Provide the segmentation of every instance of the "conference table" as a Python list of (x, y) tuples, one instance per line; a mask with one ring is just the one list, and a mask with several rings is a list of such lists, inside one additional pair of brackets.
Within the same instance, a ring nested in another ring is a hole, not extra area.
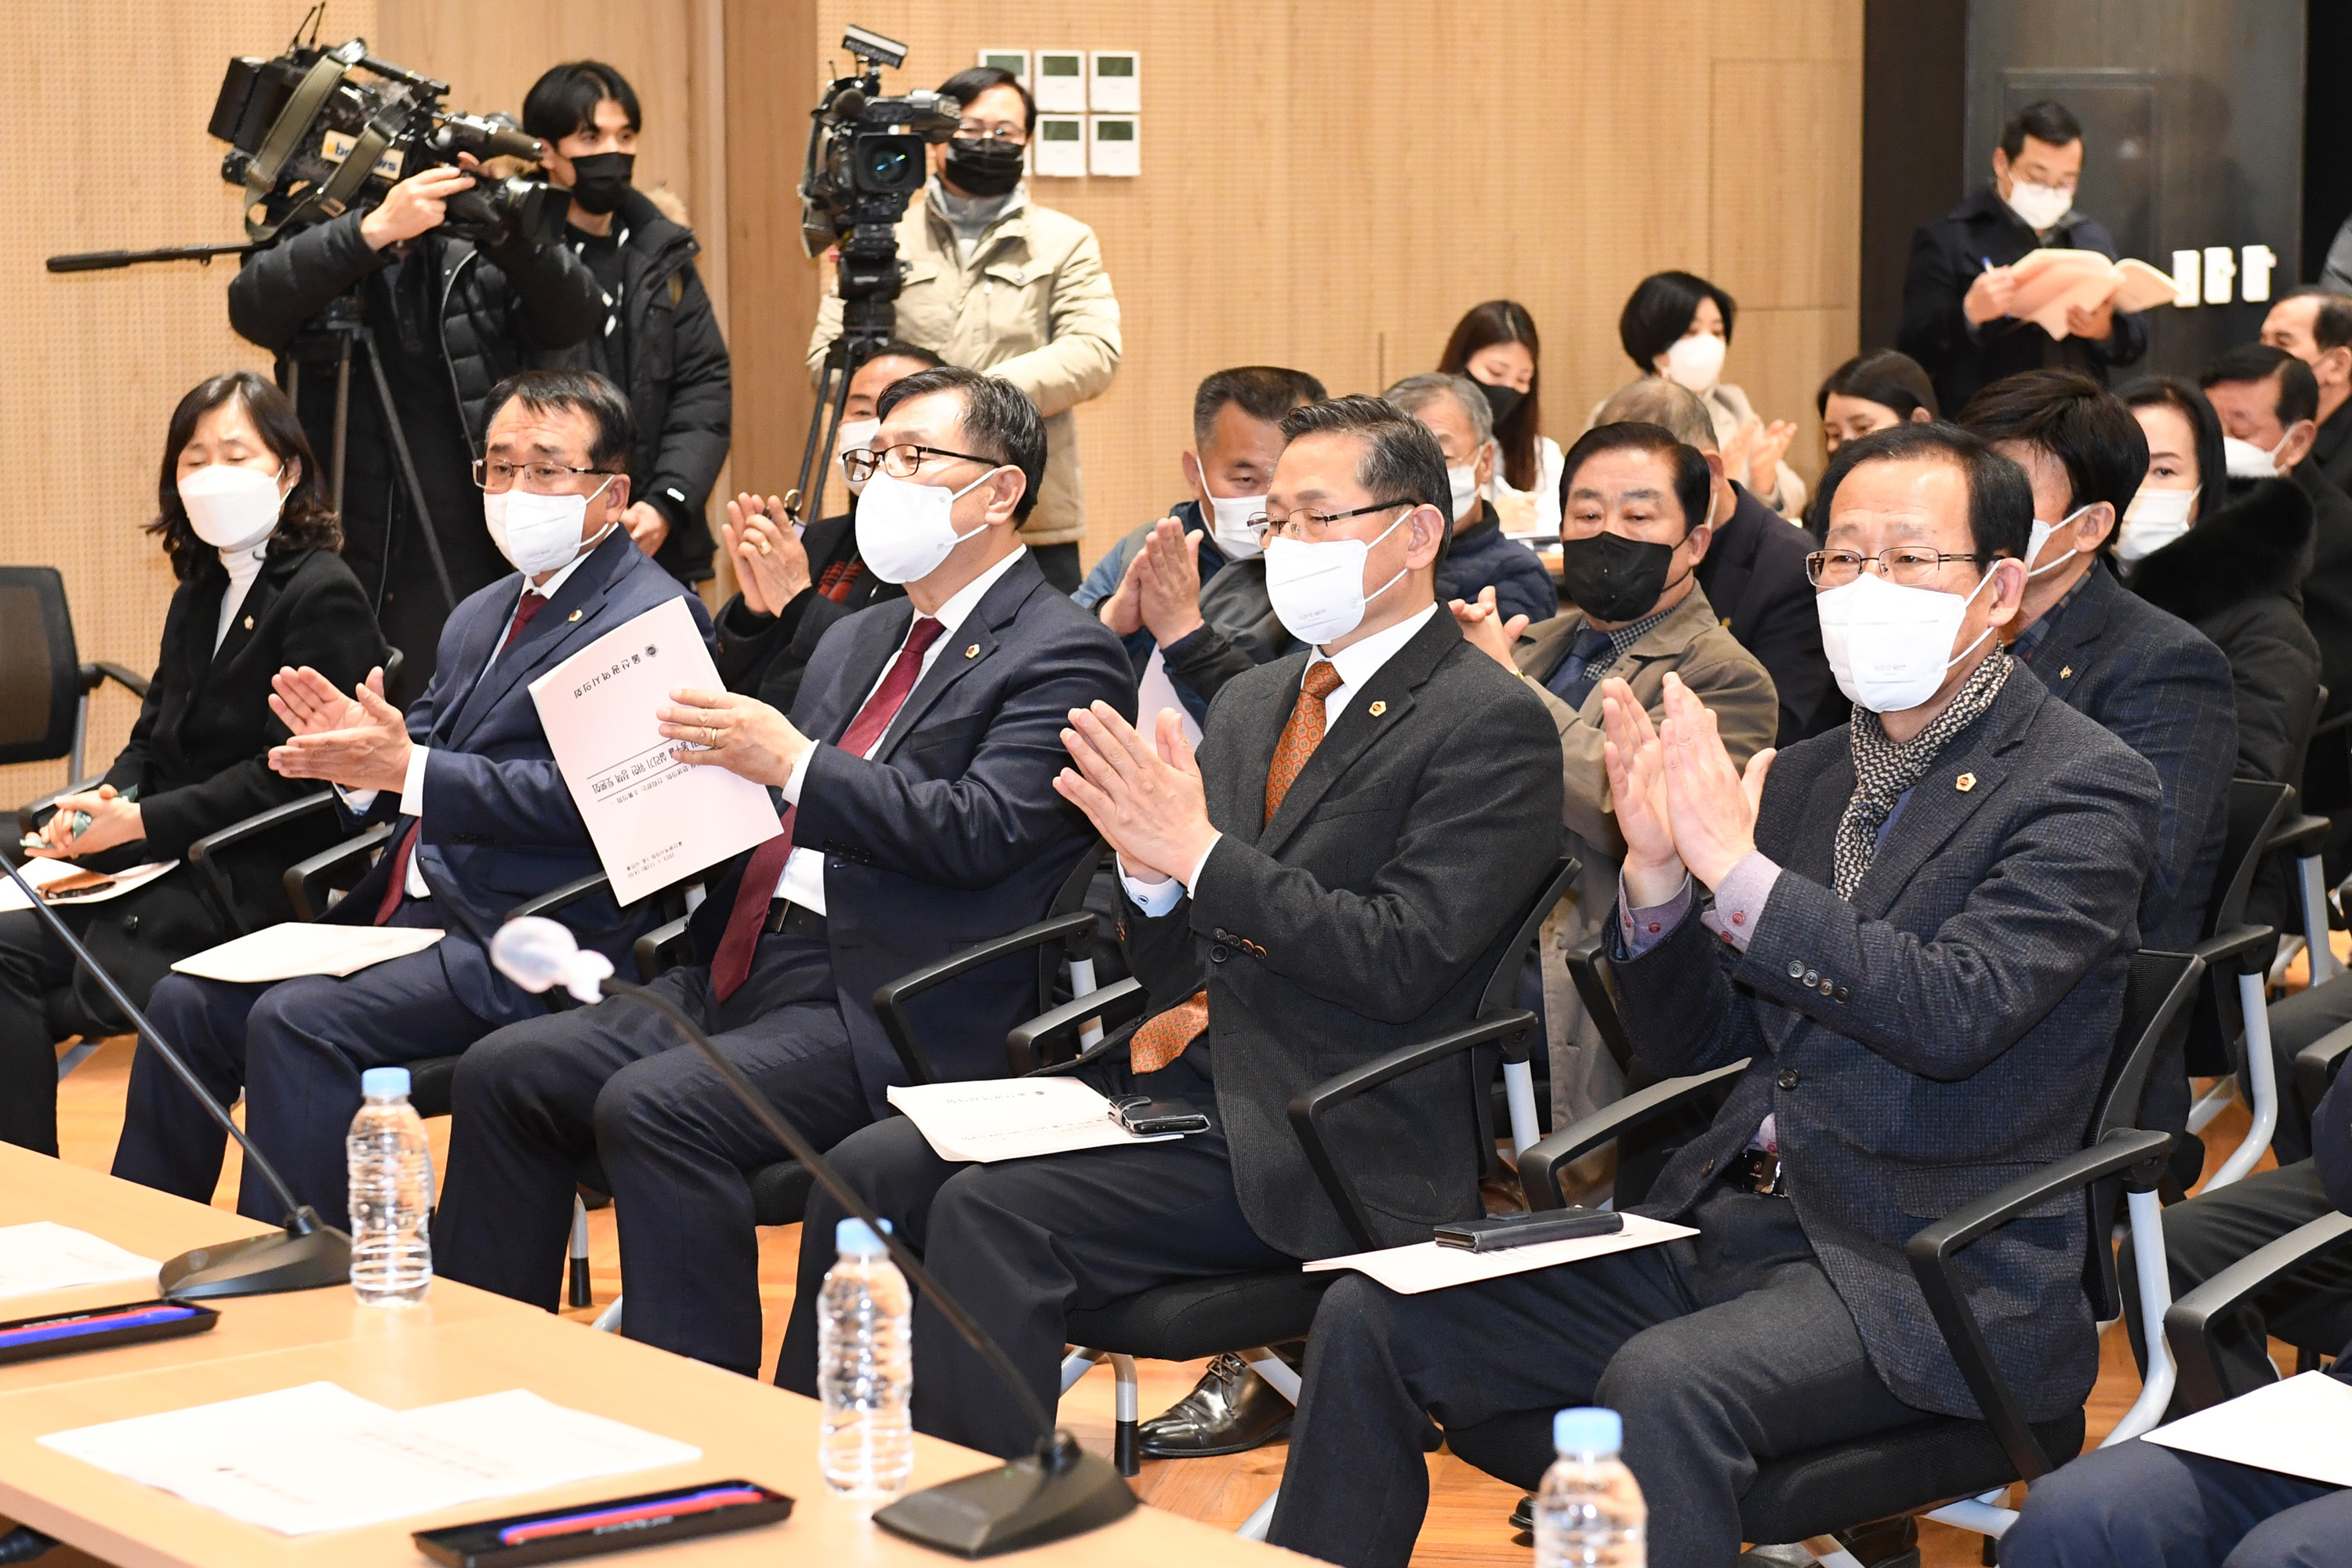
[[(122, 1568), (425, 1563), (409, 1536), (419, 1529), (705, 1481), (745, 1478), (793, 1496), (797, 1508), (782, 1524), (599, 1558), (613, 1563), (903, 1564), (950, 1560), (877, 1529), (853, 1506), (828, 1498), (816, 1462), (819, 1405), (804, 1397), (444, 1279), (417, 1309), (361, 1308), (347, 1287), (214, 1301), (221, 1319), (207, 1333), (0, 1366), (0, 1513)], [(699, 1447), (699, 1461), (480, 1503), (376, 1526), (294, 1537), (252, 1526), (39, 1446), (43, 1435), (323, 1381), (398, 1409), (515, 1388)], [(156, 1259), (256, 1233), (254, 1221), (0, 1144), (0, 1226), (49, 1219)], [(1298, 1559), (1199, 1522), (1145, 1507), (1099, 1531), (997, 1560), (1027, 1564), (1183, 1564), (1185, 1568)], [(138, 1300), (137, 1289), (115, 1283), (0, 1300), (0, 1321)], [(994, 1459), (955, 1445), (919, 1436), (912, 1486), (924, 1487), (993, 1466)]]

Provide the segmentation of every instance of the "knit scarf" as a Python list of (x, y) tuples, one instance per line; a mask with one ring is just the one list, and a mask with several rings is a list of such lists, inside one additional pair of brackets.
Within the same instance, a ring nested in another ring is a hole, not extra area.
[(1998, 647), (1979, 665), (1942, 712), (1907, 742), (1896, 744), (1886, 736), (1878, 713), (1857, 707), (1849, 728), (1857, 785), (1841, 818), (1834, 846), (1834, 893), (1849, 900), (1874, 858), (1878, 833), (1898, 799), (1929, 770), (1949, 742), (1984, 715), (1998, 697), (2014, 665), (2008, 650)]

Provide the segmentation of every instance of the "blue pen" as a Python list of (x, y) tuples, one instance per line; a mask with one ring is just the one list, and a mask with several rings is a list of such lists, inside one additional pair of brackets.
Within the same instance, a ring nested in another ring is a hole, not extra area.
[(1988, 272), (1993, 268), (1993, 265), (1990, 260), (1989, 257), (1980, 258), (1982, 264), (1983, 269)]
[(169, 1304), (150, 1308), (79, 1315), (0, 1331), (0, 1349), (43, 1342), (179, 1321), (195, 1316), (196, 1309)]

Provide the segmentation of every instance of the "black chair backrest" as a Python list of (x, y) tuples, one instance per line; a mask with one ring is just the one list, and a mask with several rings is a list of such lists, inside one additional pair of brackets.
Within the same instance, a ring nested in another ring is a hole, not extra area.
[[(2151, 1068), (2165, 1036), (2199, 992), (2205, 972), (2204, 961), (2191, 954), (2142, 949), (2131, 961), (2123, 1008), (2102, 1086), (2085, 1137), (2085, 1146), (2095, 1144), (2115, 1130), (2137, 1128), (2142, 1099)], [(2111, 1237), (2121, 1188), (2119, 1180), (2092, 1184), (2084, 1193), (2089, 1223), (2084, 1281), (2097, 1320), (2105, 1322), (2121, 1314), (2122, 1303)]]
[(2254, 876), (2269, 842), (2285, 813), (2292, 790), (2287, 784), (2232, 778), (2229, 790), (2226, 837), (2209, 906), (2203, 934), (2209, 938), (2244, 924), (2245, 910)]
[(1478, 1013), (1481, 1016), (1516, 1007), (1519, 974), (1525, 958), (1540, 933), (1544, 922), (1566, 893), (1579, 868), (1579, 861), (1564, 857), (1557, 861), (1551, 878), (1522, 919), (1517, 931), (1503, 951), (1481, 996)]
[(71, 750), (81, 693), (78, 652), (62, 575), (54, 568), (43, 566), (0, 566), (0, 765), (67, 758)]
[(2303, 776), (2314, 736), (2330, 699), (2330, 689), (2323, 683), (2315, 688), (2308, 716), (2294, 737), (2291, 762), (2285, 775), (2287, 780), (2298, 784)]

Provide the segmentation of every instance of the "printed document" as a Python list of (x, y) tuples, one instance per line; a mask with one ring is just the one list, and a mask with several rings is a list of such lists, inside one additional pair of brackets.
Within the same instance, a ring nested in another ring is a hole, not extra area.
[[(38, 890), (44, 901), (57, 907), (106, 902), (132, 892), (177, 868), (177, 861), (149, 862), (112, 873), (91, 872), (73, 861), (28, 857), (18, 868), (26, 881)], [(30, 910), (32, 906), (15, 880), (0, 872), (0, 912)]]
[(443, 939), (441, 929), (285, 922), (240, 937), (173, 963), (174, 972), (235, 984), (269, 984), (306, 975), (346, 976), (385, 961), (425, 951)]
[(136, 1282), (152, 1289), (162, 1265), (156, 1260), (138, 1256), (100, 1237), (54, 1222), (41, 1221), (0, 1227), (0, 1298), (119, 1281)]
[(1074, 1078), (1048, 1078), (971, 1081), (890, 1088), (886, 1098), (913, 1121), (940, 1158), (953, 1162), (987, 1163), (1080, 1150), (1169, 1141), (1181, 1134), (1141, 1136), (1128, 1131), (1111, 1117), (1108, 1100), (1092, 1087)]
[(2320, 1372), (2309, 1372), (2271, 1384), (2147, 1432), (2143, 1441), (2340, 1487), (2352, 1487), (2352, 1385)]
[(52, 1434), (38, 1440), (47, 1447), (247, 1522), (289, 1535), (353, 1528), (608, 1476), (698, 1460), (700, 1449), (611, 1420), (560, 1406), (523, 1389), (395, 1412), (323, 1381), (267, 1394)]
[(1305, 1272), (1352, 1269), (1401, 1294), (1418, 1294), (1655, 1245), (1698, 1233), (1693, 1228), (1626, 1214), (1622, 1230), (1614, 1234), (1565, 1239), (1484, 1252), (1437, 1246), (1435, 1241), (1310, 1261), (1303, 1266)]
[(719, 767), (682, 765), (671, 756), (683, 743), (661, 737), (656, 712), (677, 689), (719, 691), (724, 687), (683, 597), (667, 601), (595, 641), (530, 684), (551, 748), (611, 881), (614, 900), (625, 905), (778, 836), (780, 815), (766, 788)]
[(2045, 247), (2028, 254), (2009, 268), (2018, 281), (2007, 314), (2011, 318), (2039, 323), (2054, 340), (2068, 337), (2067, 312), (2071, 306), (2091, 310), (2112, 300), (2117, 311), (2137, 311), (2174, 301), (2179, 292), (2170, 276), (2135, 258), (2115, 262), (2096, 251)]

